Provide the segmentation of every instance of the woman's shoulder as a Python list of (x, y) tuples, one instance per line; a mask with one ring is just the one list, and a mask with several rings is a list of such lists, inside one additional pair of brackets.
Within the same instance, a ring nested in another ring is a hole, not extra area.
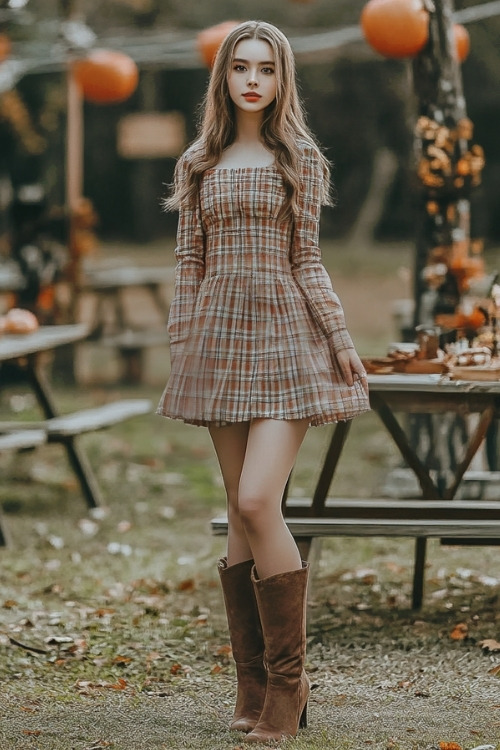
[(204, 154), (204, 149), (199, 142), (195, 142), (189, 146), (178, 159), (178, 168), (184, 168), (188, 165), (201, 158)]
[(321, 157), (321, 153), (318, 145), (311, 140), (308, 140), (304, 138), (300, 138), (297, 142), (297, 146), (300, 159), (306, 161), (319, 161)]

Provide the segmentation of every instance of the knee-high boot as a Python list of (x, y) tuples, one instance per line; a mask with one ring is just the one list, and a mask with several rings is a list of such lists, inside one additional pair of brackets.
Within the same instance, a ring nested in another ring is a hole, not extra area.
[(252, 580), (254, 584), (264, 639), (268, 676), (266, 696), (261, 716), (254, 730), (245, 737), (245, 742), (267, 742), (281, 739), (287, 736), (295, 736), (299, 727), (307, 724), (307, 703), (310, 687), (308, 678), (304, 670), (306, 631), (306, 602), (309, 564), (304, 562), (302, 569), (275, 575), (259, 580), (254, 566), (252, 570)]
[(233, 656), (236, 664), (237, 680), (237, 698), (231, 729), (249, 732), (254, 728), (261, 714), (266, 692), (267, 674), (264, 664), (264, 645), (260, 620), (253, 586), (250, 575), (253, 564), (253, 559), (228, 567), (226, 558), (222, 558), (218, 564), (219, 571), (226, 611)]

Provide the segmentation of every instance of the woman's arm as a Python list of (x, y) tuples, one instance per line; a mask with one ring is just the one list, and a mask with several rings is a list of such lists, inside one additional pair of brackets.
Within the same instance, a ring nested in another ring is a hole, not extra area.
[[(183, 342), (187, 337), (198, 291), (205, 272), (205, 247), (199, 203), (194, 207), (180, 206), (177, 233), (177, 245), (175, 251), (177, 261), (175, 279), (175, 295), (169, 313), (168, 330), (171, 344)], [(186, 170), (186, 159), (181, 157), (181, 161), (177, 167), (175, 179), (177, 183), (185, 178)]]
[(306, 146), (301, 161), (301, 187), (297, 202), (298, 208), (295, 218), (291, 258), (293, 275), (305, 298), (312, 315), (329, 341), (332, 353), (336, 354), (343, 350), (353, 348), (352, 340), (347, 330), (343, 310), (339, 299), (332, 286), (330, 278), (322, 263), (319, 245), (319, 226), (321, 207), (321, 189), (322, 171), (317, 152), (310, 146)]

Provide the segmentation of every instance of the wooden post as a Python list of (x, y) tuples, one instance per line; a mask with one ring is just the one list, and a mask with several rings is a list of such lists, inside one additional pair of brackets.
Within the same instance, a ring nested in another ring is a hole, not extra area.
[(79, 258), (75, 250), (72, 234), (73, 234), (72, 217), (82, 195), (83, 183), (83, 101), (80, 89), (68, 67), (66, 76), (67, 82), (67, 122), (66, 145), (66, 208), (68, 219), (68, 241), (71, 256), (70, 260), (69, 279), (72, 285), (79, 284), (80, 278)]

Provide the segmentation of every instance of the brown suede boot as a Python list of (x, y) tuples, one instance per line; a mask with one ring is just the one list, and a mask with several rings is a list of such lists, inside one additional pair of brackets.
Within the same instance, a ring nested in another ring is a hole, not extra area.
[(252, 568), (252, 580), (254, 584), (264, 639), (268, 677), (266, 697), (260, 718), (254, 730), (243, 740), (249, 743), (278, 741), (287, 736), (295, 736), (299, 727), (307, 726), (307, 702), (310, 689), (309, 680), (304, 670), (306, 631), (306, 598), (309, 563), (303, 563), (302, 569), (272, 576), (261, 580), (257, 579), (256, 568)]
[(237, 679), (237, 700), (230, 729), (249, 732), (255, 727), (260, 716), (264, 702), (267, 682), (267, 674), (264, 664), (264, 645), (260, 620), (253, 586), (250, 575), (253, 564), (253, 559), (228, 567), (226, 558), (222, 558), (218, 564), (227, 617), (233, 656), (236, 663)]

